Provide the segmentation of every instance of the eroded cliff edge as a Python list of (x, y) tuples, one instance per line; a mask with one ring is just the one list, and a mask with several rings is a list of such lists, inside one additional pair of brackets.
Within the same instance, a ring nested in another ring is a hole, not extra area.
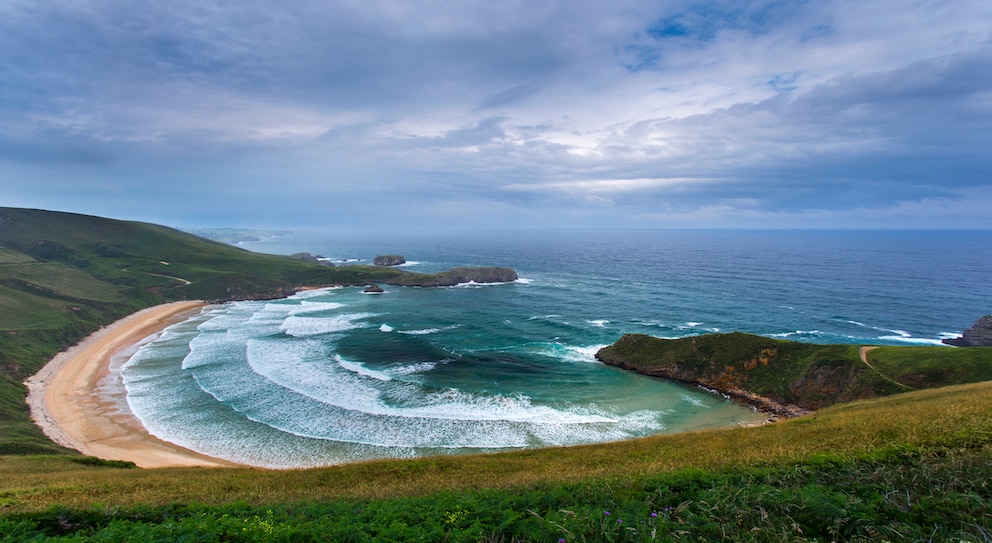
[(978, 320), (975, 324), (963, 332), (963, 336), (956, 338), (948, 338), (941, 341), (946, 344), (961, 347), (983, 347), (992, 346), (992, 315), (985, 315)]
[(795, 417), (838, 403), (901, 392), (902, 388), (896, 383), (888, 381), (861, 361), (858, 345), (818, 345), (792, 342), (736, 332), (727, 334), (714, 334), (670, 340), (635, 334), (625, 335), (612, 345), (600, 350), (595, 356), (604, 363), (643, 374), (708, 388), (752, 405), (761, 411), (781, 417)]

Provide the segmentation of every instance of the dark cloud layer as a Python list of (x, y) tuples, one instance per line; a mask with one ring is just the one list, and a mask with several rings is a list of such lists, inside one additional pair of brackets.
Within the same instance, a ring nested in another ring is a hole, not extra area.
[(457, 225), (769, 227), (988, 227), (992, 220), (992, 6), (982, 1), (957, 2), (951, 7), (929, 2), (778, 1), (740, 2), (483, 2), (446, 1), (241, 2), (234, 4), (187, 1), (144, 3), (110, 0), (33, 2), (13, 0), (0, 6), (0, 185), (7, 204), (60, 209), (179, 224), (212, 225)]

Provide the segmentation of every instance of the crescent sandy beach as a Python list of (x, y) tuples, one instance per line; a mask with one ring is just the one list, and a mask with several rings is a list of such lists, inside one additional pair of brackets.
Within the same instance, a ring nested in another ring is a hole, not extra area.
[(76, 345), (59, 354), (25, 383), (29, 388), (28, 401), (33, 418), (50, 438), (59, 444), (102, 459), (130, 461), (143, 468), (202, 466), (207, 467), (233, 467), (237, 464), (203, 455), (156, 438), (147, 432), (138, 419), (120, 406), (125, 404), (123, 386), (110, 393), (100, 389), (100, 383), (113, 371), (111, 362), (117, 356), (126, 356), (145, 340), (160, 333), (169, 326), (197, 314), (206, 304), (199, 301), (183, 301), (147, 308), (100, 329)]

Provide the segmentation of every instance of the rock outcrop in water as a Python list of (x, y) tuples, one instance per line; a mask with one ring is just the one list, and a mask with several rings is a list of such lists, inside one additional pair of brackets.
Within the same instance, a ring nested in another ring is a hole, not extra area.
[(383, 281), (385, 283), (400, 286), (410, 286), (431, 287), (452, 286), (469, 283), (489, 284), (494, 283), (506, 283), (515, 281), (519, 278), (514, 269), (503, 267), (464, 267), (433, 274), (405, 273)]
[(985, 315), (978, 320), (973, 326), (964, 331), (962, 336), (958, 338), (950, 338), (941, 340), (946, 344), (961, 347), (992, 346), (992, 315)]
[(397, 266), (406, 263), (406, 258), (400, 255), (379, 255), (374, 258), (373, 264), (376, 266)]

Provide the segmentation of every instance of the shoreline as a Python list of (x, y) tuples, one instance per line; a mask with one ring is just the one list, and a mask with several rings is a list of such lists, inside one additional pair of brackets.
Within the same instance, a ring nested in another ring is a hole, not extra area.
[(766, 397), (741, 389), (720, 387), (710, 382), (705, 382), (695, 379), (688, 379), (680, 378), (663, 368), (643, 368), (618, 360), (605, 360), (597, 353), (596, 358), (605, 364), (642, 375), (696, 387), (715, 394), (721, 395), (742, 405), (750, 406), (758, 412), (768, 416), (768, 423), (774, 423), (780, 421), (808, 415), (815, 411), (797, 405), (780, 403)]
[(135, 416), (121, 407), (123, 400), (123, 386), (119, 393), (101, 394), (101, 383), (112, 376), (112, 362), (116, 357), (127, 356), (148, 339), (159, 334), (167, 327), (193, 316), (209, 304), (201, 301), (185, 301), (154, 306), (130, 315), (102, 328), (53, 358), (37, 373), (24, 381), (29, 391), (27, 401), (34, 420), (48, 437), (58, 444), (101, 459), (129, 461), (142, 468), (187, 467), (247, 467), (241, 464), (207, 456), (152, 436)]

